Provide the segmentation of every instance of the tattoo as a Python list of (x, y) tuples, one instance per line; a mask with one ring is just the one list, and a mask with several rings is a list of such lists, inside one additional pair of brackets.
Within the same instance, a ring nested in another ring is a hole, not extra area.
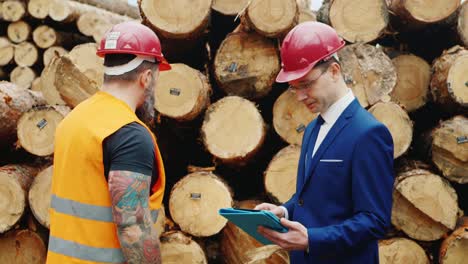
[(117, 231), (123, 254), (129, 264), (136, 263), (140, 264), (151, 263), (159, 264), (161, 261), (159, 238), (153, 226), (153, 222), (148, 204), (151, 177), (143, 174), (127, 171), (109, 171), (109, 187), (112, 203), (112, 211), (114, 220), (117, 226)]

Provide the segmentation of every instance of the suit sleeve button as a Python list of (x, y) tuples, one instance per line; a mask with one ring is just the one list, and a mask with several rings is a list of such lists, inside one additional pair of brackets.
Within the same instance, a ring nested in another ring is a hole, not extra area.
[(303, 206), (304, 202), (303, 199), (299, 199), (298, 204), (299, 206)]

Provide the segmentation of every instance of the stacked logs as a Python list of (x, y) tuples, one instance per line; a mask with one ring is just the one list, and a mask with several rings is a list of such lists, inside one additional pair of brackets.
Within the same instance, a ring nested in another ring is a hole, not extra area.
[[(285, 86), (274, 82), (281, 65), (279, 50), (281, 40), (290, 29), (299, 23), (317, 19), (333, 26), (349, 44), (338, 53), (346, 82), (362, 106), (388, 127), (394, 141), (395, 181), (393, 197), (392, 228), (385, 239), (379, 241), (380, 263), (458, 263), (468, 257), (466, 222), (459, 220), (468, 211), (468, 155), (467, 38), (468, 4), (455, 0), (437, 0), (430, 8), (415, 0), (398, 1), (368, 0), (326, 0), (319, 13), (311, 12), (306, 1), (294, 0), (204, 0), (184, 1), (180, 0), (138, 1), (138, 12), (119, 1), (51, 1), (31, 0), (27, 3), (9, 0), (0, 4), (7, 29), (0, 39), (0, 75), (17, 84), (0, 83), (0, 138), (10, 147), (14, 145), (29, 155), (47, 161), (33, 167), (32, 176), (24, 176), (24, 157), (10, 159), (21, 165), (0, 167), (0, 196), (24, 202), (8, 209), (10, 213), (0, 216), (0, 227), (4, 225), (6, 234), (0, 237), (0, 260), (9, 261), (11, 241), (18, 241), (32, 248), (22, 255), (43, 261), (41, 242), (20, 220), (33, 216), (43, 227), (48, 227), (48, 196), (52, 171), (50, 166), (55, 126), (75, 106), (99, 90), (102, 84), (102, 59), (95, 56), (96, 44), (83, 42), (98, 41), (109, 25), (138, 18), (160, 36), (164, 52), (174, 70), (160, 73), (155, 94), (155, 109), (158, 113), (155, 130), (158, 137), (168, 177), (163, 209), (155, 225), (161, 237), (163, 263), (288, 263), (288, 253), (272, 246), (264, 246), (218, 215), (218, 209), (228, 207), (252, 208), (260, 202), (285, 203), (294, 192), (303, 132), (317, 114), (310, 113)], [(58, 26), (57, 21), (73, 26), (71, 31)], [(14, 190), (14, 195), (1, 193), (3, 187)]]

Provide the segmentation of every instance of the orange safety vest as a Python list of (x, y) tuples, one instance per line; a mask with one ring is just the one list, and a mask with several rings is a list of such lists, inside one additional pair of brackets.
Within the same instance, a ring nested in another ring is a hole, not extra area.
[(157, 210), (161, 207), (165, 184), (165, 176), (162, 158), (156, 143), (156, 139), (148, 127), (141, 122), (127, 104), (107, 93), (100, 91), (76, 107), (59, 125), (56, 131), (55, 151), (52, 186), (52, 195), (50, 213), (50, 235), (47, 259), (47, 264), (80, 263), (121, 263), (125, 262), (118, 239), (116, 226), (113, 220), (110, 195), (107, 182), (104, 175), (104, 170), (102, 144), (103, 140), (125, 125), (136, 121), (150, 131), (154, 143), (156, 163), (158, 167), (158, 180), (152, 188), (152, 194), (149, 198), (149, 206), (155, 222), (157, 217)]

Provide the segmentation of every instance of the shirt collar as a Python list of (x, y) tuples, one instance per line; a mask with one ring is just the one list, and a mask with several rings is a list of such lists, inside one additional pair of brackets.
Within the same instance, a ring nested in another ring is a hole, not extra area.
[(355, 98), (355, 97), (351, 89), (348, 89), (348, 92), (342, 97), (330, 106), (325, 112), (321, 113), (321, 115), (324, 120), (326, 124), (334, 124), (339, 117), (348, 106)]

